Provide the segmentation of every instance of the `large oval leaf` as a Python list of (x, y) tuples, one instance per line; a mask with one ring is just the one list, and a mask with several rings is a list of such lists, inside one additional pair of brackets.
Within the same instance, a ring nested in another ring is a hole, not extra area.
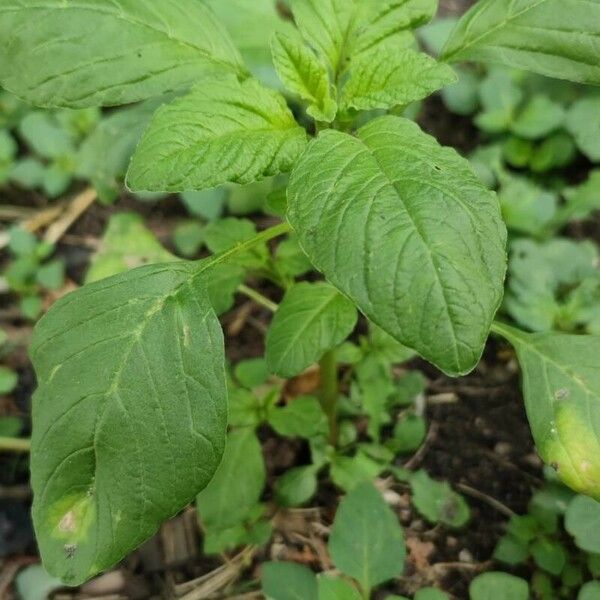
[(494, 330), (508, 340), (515, 348), (522, 371), (524, 396), (528, 417), (536, 445), (543, 460), (556, 468), (559, 477), (573, 489), (600, 499), (600, 336), (562, 334), (553, 332), (529, 334), (499, 323), (494, 325)]
[(194, 281), (192, 267), (183, 263), (148, 266), (89, 285), (59, 300), (37, 325), (30, 350), (39, 385), (34, 396), (31, 477), (34, 494), (33, 517), (43, 561), (47, 570), (69, 584), (78, 584), (109, 567), (152, 535), (161, 523), (188, 504), (211, 479), (222, 457), (226, 428), (226, 392), (223, 342), (221, 328), (203, 291)]
[(596, 0), (481, 0), (462, 17), (446, 45), (442, 57), (447, 60), (456, 61), (472, 60), (499, 63), (553, 77), (591, 84), (600, 84), (600, 3)]
[(125, 104), (191, 85), (208, 72), (244, 72), (241, 57), (224, 29), (204, 2), (197, 0), (163, 0), (156, 2), (129, 0), (3, 0), (0, 6), (0, 81), (4, 87), (36, 105), (76, 107)]
[(356, 137), (328, 130), (311, 143), (292, 174), (289, 187), (289, 219), (313, 264), (373, 321), (402, 343), (410, 347), (448, 373), (454, 375), (470, 371), (480, 358), (493, 316), (501, 300), (506, 266), (505, 245), (506, 234), (495, 195), (484, 188), (465, 161), (453, 150), (441, 147), (409, 120), (396, 117), (383, 117), (373, 121), (359, 131)]
[(240, 84), (233, 76), (198, 85), (190, 93), (159, 109), (152, 120), (135, 153), (127, 177), (127, 183), (132, 189), (150, 191), (183, 191), (207, 189), (227, 182), (245, 184), (289, 170), (306, 145), (306, 132), (295, 121), (282, 95), (261, 85), (257, 80), (249, 79)]

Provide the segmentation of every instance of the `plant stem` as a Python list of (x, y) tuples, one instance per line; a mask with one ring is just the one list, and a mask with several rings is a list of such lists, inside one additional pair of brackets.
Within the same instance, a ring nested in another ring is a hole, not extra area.
[(24, 438), (20, 438), (0, 437), (0, 452), (4, 451), (20, 453), (26, 453), (30, 451), (31, 447), (31, 443), (30, 439)]
[(328, 418), (330, 435), (329, 440), (332, 445), (336, 446), (338, 435), (337, 410), (339, 390), (338, 377), (338, 367), (335, 350), (329, 350), (322, 358), (319, 364), (320, 368), (321, 386), (321, 404), (324, 411)]
[(257, 291), (243, 284), (238, 287), (238, 292), (246, 296), (251, 299), (259, 305), (262, 306), (271, 312), (274, 313), (278, 310), (278, 305)]
[(218, 264), (226, 262), (239, 253), (246, 251), (259, 244), (267, 242), (272, 239), (290, 232), (293, 229), (289, 223), (285, 222), (265, 230), (248, 240), (238, 244), (226, 251), (216, 255), (209, 259), (203, 259), (195, 263), (200, 267), (193, 277), (199, 276), (208, 269)]

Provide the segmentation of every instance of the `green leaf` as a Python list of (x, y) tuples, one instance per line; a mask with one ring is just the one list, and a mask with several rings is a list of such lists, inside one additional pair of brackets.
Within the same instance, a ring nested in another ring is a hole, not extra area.
[(456, 82), (457, 78), (452, 69), (447, 65), (439, 63), (425, 54), (409, 49), (399, 51), (394, 48), (379, 48), (373, 52), (363, 53), (351, 61), (349, 78), (342, 91), (341, 106), (344, 111), (353, 108), (358, 110), (389, 109), (425, 98), (446, 85)]
[(239, 53), (206, 4), (193, 0), (165, 0), (158, 5), (130, 0), (118, 0), (108, 3), (103, 0), (77, 0), (66, 4), (61, 0), (6, 0), (0, 8), (0, 81), (5, 88), (39, 106), (60, 106), (77, 107), (126, 104), (189, 86), (205, 76), (225, 71), (242, 74), (244, 70)]
[(396, 516), (387, 505), (380, 494), (371, 483), (364, 483), (343, 499), (339, 506), (331, 532), (328, 547), (335, 566), (344, 574), (357, 580), (366, 592), (381, 584), (402, 574), (406, 553), (403, 533)]
[(185, 257), (194, 257), (198, 252), (203, 243), (204, 233), (204, 228), (202, 224), (197, 221), (191, 220), (187, 220), (177, 225), (173, 233), (173, 243), (179, 254)]
[(318, 121), (331, 122), (335, 117), (337, 110), (337, 105), (332, 96), (331, 86), (326, 68), (318, 59), (312, 50), (303, 44), (301, 39), (286, 33), (276, 33), (272, 39), (271, 45), (274, 65), (281, 80), (286, 88), (309, 103), (307, 113)]
[(598, 62), (597, 38), (600, 33), (600, 5), (594, 1), (576, 0), (481, 0), (462, 17), (446, 45), (443, 54), (443, 59), (455, 62), (471, 60), (498, 63), (556, 78), (591, 84), (600, 84), (600, 66)]
[(174, 261), (177, 259), (163, 248), (154, 235), (144, 224), (143, 218), (134, 213), (119, 213), (111, 216), (101, 242), (99, 249), (92, 258), (91, 265), (86, 276), (86, 283), (91, 283), (144, 265)]
[(247, 428), (231, 432), (228, 436), (223, 459), (210, 483), (197, 496), (197, 507), (203, 523), (207, 529), (221, 531), (243, 523), (252, 516), (262, 494), (266, 478), (266, 472), (261, 447), (253, 429)]
[(266, 358), (272, 372), (283, 377), (291, 377), (297, 375), (319, 359), (329, 350), (340, 344), (354, 329), (357, 319), (357, 311), (351, 302), (328, 283), (304, 283), (295, 284), (286, 294), (275, 315), (267, 334), (266, 343)]
[(285, 407), (273, 409), (269, 416), (268, 421), (272, 428), (280, 435), (286, 437), (300, 437), (306, 439), (310, 439), (328, 433), (328, 423), (327, 418), (318, 400), (311, 396), (302, 396), (293, 400)]
[(282, 96), (252, 79), (239, 83), (234, 77), (208, 81), (193, 88), (190, 93), (162, 107), (156, 112), (133, 157), (127, 177), (128, 186), (135, 191), (186, 191), (207, 189), (227, 182), (245, 184), (290, 170), (306, 145), (306, 133), (295, 121)]
[(242, 386), (250, 390), (259, 386), (265, 383), (269, 376), (269, 371), (265, 360), (261, 358), (257, 358), (255, 359), (249, 359), (238, 362), (234, 370), (235, 377)]
[(506, 573), (498, 572), (487, 572), (476, 577), (471, 583), (469, 589), (469, 596), (470, 600), (528, 600), (529, 596), (529, 588), (527, 582), (522, 579)]
[(365, 482), (370, 482), (384, 470), (384, 466), (370, 457), (363, 451), (359, 450), (354, 457), (342, 456), (337, 456), (333, 459), (330, 470), (331, 478), (335, 485), (347, 492), (352, 491)]
[(543, 189), (532, 180), (525, 177), (515, 176), (507, 176), (499, 193), (499, 198), (504, 219), (509, 229), (534, 236), (542, 236), (555, 216), (558, 202), (558, 195), (554, 192)]
[[(600, 127), (600, 97), (590, 97), (581, 99), (573, 104), (568, 111), (566, 121), (566, 128), (573, 136), (580, 151), (588, 157), (592, 162), (600, 162), (600, 137), (598, 134)], [(600, 5), (598, 9), (600, 12)]]
[(347, 42), (351, 35), (356, 7), (355, 0), (292, 0), (291, 6), (295, 22), (304, 39), (317, 53), (319, 57), (329, 68), (334, 75), (340, 72), (342, 65)]
[(528, 418), (536, 445), (542, 459), (556, 469), (561, 480), (577, 491), (600, 499), (600, 441), (597, 434), (600, 429), (600, 370), (594, 357), (600, 355), (600, 336), (588, 336), (551, 333), (528, 334), (503, 324), (495, 323), (494, 331), (509, 341), (515, 348), (522, 370), (524, 395)]
[(595, 581), (585, 583), (579, 591), (577, 598), (577, 600), (600, 600), (600, 583)]
[(6, 366), (0, 365), (0, 395), (8, 394), (12, 392), (16, 387), (18, 382), (18, 376), (16, 372)]
[(318, 600), (317, 578), (313, 572), (306, 566), (289, 562), (267, 562), (262, 565), (262, 575), (261, 577), (262, 589), (268, 600)]
[(381, 1), (359, 3), (359, 11), (363, 10), (366, 14), (362, 28), (358, 33), (356, 41), (352, 45), (352, 54), (357, 54), (385, 47), (397, 50), (413, 43), (413, 36), (407, 33), (411, 30), (426, 24), (435, 16), (438, 6), (438, 0), (379, 0)]
[(571, 220), (585, 220), (594, 212), (600, 210), (600, 169), (595, 169), (589, 173), (588, 179), (579, 186), (568, 188), (563, 192), (566, 201), (564, 206), (560, 208), (556, 218), (559, 224), (565, 224)]
[(562, 572), (567, 562), (567, 553), (564, 547), (561, 543), (544, 538), (539, 538), (531, 545), (531, 553), (538, 567), (555, 576), (559, 576)]
[(565, 112), (562, 106), (544, 95), (539, 94), (533, 96), (526, 105), (512, 124), (511, 129), (514, 134), (526, 139), (537, 139), (545, 137), (562, 125), (565, 119)]
[(317, 490), (317, 474), (319, 467), (312, 465), (308, 466), (296, 467), (286, 471), (277, 481), (274, 489), (277, 502), (280, 506), (289, 507), (298, 507), (308, 502), (315, 494)]
[(408, 120), (390, 116), (376, 119), (358, 131), (357, 138), (335, 131), (324, 132), (310, 144), (293, 171), (288, 190), (288, 217), (304, 250), (318, 270), (356, 304), (366, 316), (403, 344), (410, 347), (451, 375), (470, 372), (480, 358), (493, 316), (501, 301), (506, 264), (504, 227), (495, 195), (485, 189), (468, 165), (454, 150), (443, 148)]
[(512, 566), (525, 563), (529, 555), (528, 545), (512, 535), (508, 534), (500, 538), (494, 551), (493, 558), (496, 560)]
[(163, 99), (153, 99), (134, 106), (120, 110), (103, 119), (88, 138), (82, 143), (77, 155), (77, 175), (82, 178), (89, 179), (100, 192), (105, 200), (112, 200), (104, 197), (110, 192), (115, 193), (119, 190), (128, 167), (132, 155), (147, 125), (158, 106), (162, 103)]
[(318, 589), (318, 600), (361, 600), (361, 596), (358, 590), (349, 582), (341, 578), (327, 575), (325, 574), (321, 574), (317, 577)]
[(225, 441), (226, 419), (226, 393), (222, 331), (199, 281), (208, 263), (197, 265), (176, 264), (147, 266), (84, 287), (60, 299), (37, 324), (29, 350), (39, 383), (33, 399), (34, 428), (32, 437), (31, 478), (34, 493), (33, 516), (42, 557), (48, 572), (75, 586), (112, 565), (155, 533), (160, 524), (188, 504), (212, 477), (219, 464)]
[(582, 495), (578, 495), (570, 502), (565, 515), (565, 528), (573, 537), (576, 545), (582, 550), (589, 553), (600, 554), (600, 503), (593, 499)]
[(562, 168), (569, 165), (575, 159), (577, 152), (575, 144), (570, 135), (562, 131), (559, 131), (541, 142), (535, 149), (530, 161), (530, 167), (533, 173), (545, 173), (554, 169)]
[(47, 573), (42, 565), (30, 565), (18, 573), (15, 584), (16, 589), (20, 597), (29, 600), (47, 600), (53, 592), (63, 587), (61, 582)]
[(274, 33), (290, 25), (281, 18), (276, 3), (272, 0), (228, 0), (224, 2), (220, 0), (204, 0), (212, 8), (219, 20), (226, 28), (241, 54), (245, 63), (253, 74), (262, 81), (273, 87), (277, 85), (276, 77), (272, 67), (269, 41)]
[(31, 150), (40, 156), (47, 159), (54, 159), (68, 155), (74, 152), (74, 142), (72, 137), (67, 130), (60, 125), (50, 112), (35, 111), (28, 114), (21, 122), (19, 126), (19, 133), (29, 146)]
[(431, 479), (425, 471), (418, 471), (410, 477), (410, 484), (413, 492), (412, 501), (416, 509), (431, 523), (440, 523), (457, 528), (464, 526), (470, 518), (470, 509), (464, 498), (452, 490), (448, 482), (441, 482)]
[(448, 595), (439, 589), (432, 587), (427, 587), (419, 590), (414, 597), (414, 600), (449, 600)]

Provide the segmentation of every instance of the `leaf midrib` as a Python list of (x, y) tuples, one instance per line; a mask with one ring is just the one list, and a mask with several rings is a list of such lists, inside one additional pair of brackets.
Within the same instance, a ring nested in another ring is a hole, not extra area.
[[(493, 34), (499, 29), (505, 26), (522, 15), (546, 2), (548, 0), (538, 0), (537, 2), (506, 18), (490, 29), (472, 39), (471, 41), (466, 43), (448, 55), (443, 56), (443, 60), (448, 60), (452, 57), (463, 52), (467, 49), (476, 44), (489, 35)], [(472, 20), (467, 27), (467, 32), (473, 22)]]
[(66, 4), (62, 7), (44, 4), (39, 4), (25, 7), (7, 8), (0, 8), (0, 13), (18, 12), (32, 10), (77, 10), (111, 16), (116, 19), (137, 26), (148, 29), (153, 32), (157, 33), (171, 41), (175, 42), (201, 55), (212, 62), (231, 68), (235, 68), (238, 73), (243, 73), (240, 63), (232, 63), (213, 57), (207, 50), (177, 37), (172, 37), (165, 31), (135, 18), (131, 18), (131, 14), (119, 13), (112, 10), (103, 10), (97, 7), (93, 6), (70, 5)]

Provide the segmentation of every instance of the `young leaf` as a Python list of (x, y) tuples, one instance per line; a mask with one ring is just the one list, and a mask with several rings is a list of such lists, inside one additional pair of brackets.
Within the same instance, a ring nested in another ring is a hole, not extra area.
[(361, 600), (361, 596), (358, 590), (348, 581), (338, 577), (329, 576), (325, 574), (321, 574), (317, 577), (318, 591), (318, 600)]
[(419, 590), (414, 596), (414, 600), (449, 600), (449, 596), (439, 589), (432, 587), (427, 587)]
[(164, 0), (157, 4), (132, 0), (78, 0), (66, 3), (62, 0), (5, 0), (0, 8), (0, 81), (5, 88), (39, 106), (60, 106), (77, 107), (126, 104), (189, 86), (208, 74), (227, 72), (243, 74), (245, 70), (235, 46), (205, 3), (194, 0)]
[(579, 100), (572, 105), (567, 113), (566, 128), (573, 136), (579, 149), (591, 160), (595, 162), (600, 161), (600, 136), (597, 134), (600, 129), (600, 97), (590, 97)]
[(595, 1), (583, 0), (481, 0), (462, 17), (445, 47), (442, 58), (454, 62), (470, 60), (499, 63), (553, 77), (591, 84), (600, 84), (600, 65), (598, 61), (597, 37), (600, 33), (600, 4)]
[(526, 139), (537, 139), (545, 137), (562, 125), (565, 119), (565, 112), (562, 106), (544, 95), (539, 94), (532, 97), (512, 124), (511, 129), (514, 134)]
[(117, 213), (110, 218), (99, 249), (91, 259), (91, 265), (86, 276), (86, 283), (90, 283), (148, 264), (174, 262), (176, 258), (163, 248), (154, 235), (144, 224), (143, 219), (136, 213)]
[(207, 529), (213, 529), (222, 531), (240, 524), (250, 517), (260, 499), (265, 483), (266, 473), (261, 446), (252, 427), (231, 432), (227, 438), (227, 443), (223, 459), (211, 482), (197, 497), (197, 507), (203, 523)]
[(276, 313), (268, 332), (266, 340), (266, 358), (273, 373), (283, 377), (291, 377), (297, 375), (322, 357), (324, 353), (341, 343), (354, 329), (357, 319), (357, 311), (351, 302), (328, 283), (298, 283), (289, 290)]
[(580, 588), (577, 598), (577, 600), (600, 600), (600, 582), (595, 581), (588, 582)]
[(268, 421), (272, 428), (280, 435), (286, 437), (300, 437), (305, 439), (309, 439), (328, 433), (328, 425), (327, 418), (318, 400), (311, 396), (303, 396), (293, 400), (285, 407), (273, 409), (269, 416)]
[(337, 287), (358, 305), (362, 312), (400, 342), (414, 349), (449, 374), (456, 375), (470, 371), (480, 358), (493, 316), (501, 300), (506, 266), (505, 245), (506, 234), (495, 195), (484, 188), (466, 161), (453, 150), (443, 147), (408, 120), (392, 116), (376, 119), (358, 131), (358, 138), (328, 130), (311, 143), (292, 173), (288, 190), (288, 217), (304, 250), (317, 268)]
[(357, 580), (365, 591), (369, 591), (378, 585), (400, 575), (403, 570), (406, 553), (403, 533), (396, 516), (387, 505), (378, 491), (371, 483), (365, 483), (357, 488), (342, 500), (337, 512), (329, 540), (329, 550), (335, 566), (343, 573)]
[(469, 596), (470, 600), (528, 600), (529, 596), (529, 587), (526, 581), (522, 579), (506, 573), (498, 572), (487, 572), (476, 577), (471, 583), (469, 587)]
[(317, 490), (317, 475), (319, 467), (312, 465), (307, 466), (297, 467), (288, 470), (278, 479), (275, 485), (275, 493), (278, 504), (285, 507), (296, 507), (301, 506), (307, 502), (313, 497)]
[(522, 370), (524, 396), (528, 417), (536, 445), (542, 459), (556, 469), (561, 480), (577, 491), (600, 499), (600, 440), (597, 433), (600, 429), (600, 370), (596, 357), (600, 355), (600, 336), (590, 336), (549, 333), (528, 334), (503, 324), (496, 323), (493, 330), (514, 345)]
[(263, 591), (268, 600), (318, 600), (317, 578), (314, 573), (306, 566), (290, 562), (268, 562), (263, 564), (261, 581)]
[(60, 299), (36, 325), (30, 351), (39, 384), (33, 400), (34, 425), (32, 440), (31, 477), (34, 493), (33, 518), (44, 563), (50, 573), (75, 586), (112, 565), (152, 535), (161, 523), (188, 504), (211, 479), (220, 462), (225, 442), (226, 418), (226, 392), (222, 330), (198, 280), (204, 267), (176, 263), (148, 266), (89, 285)]
[(587, 553), (600, 554), (600, 503), (593, 499), (582, 495), (578, 495), (570, 502), (565, 515), (565, 528), (570, 535), (573, 536), (576, 546)]
[(436, 481), (430, 478), (425, 471), (420, 471), (411, 476), (410, 481), (413, 494), (412, 501), (419, 512), (431, 523), (442, 523), (451, 527), (462, 527), (467, 523), (470, 517), (469, 507), (464, 498), (452, 490), (448, 483)]
[(295, 22), (305, 40), (317, 53), (319, 57), (329, 68), (332, 74), (337, 75), (341, 70), (347, 43), (351, 36), (356, 7), (356, 0), (292, 0), (291, 6)]
[(413, 36), (408, 31), (424, 25), (432, 19), (437, 11), (438, 0), (387, 0), (378, 2), (365, 2), (363, 10), (367, 11), (366, 23), (358, 35), (356, 40), (352, 46), (352, 51), (354, 55), (384, 46), (388, 48), (403, 48), (413, 43)]
[(249, 79), (240, 84), (235, 78), (223, 78), (204, 83), (192, 89), (190, 93), (159, 109), (152, 120), (134, 155), (127, 177), (129, 187), (138, 191), (179, 191), (202, 190), (228, 182), (246, 184), (289, 170), (305, 147), (307, 134), (295, 121), (282, 96), (278, 93), (262, 86), (257, 80)]
[(326, 68), (318, 59), (312, 50), (303, 44), (301, 39), (286, 33), (276, 33), (272, 39), (271, 45), (274, 65), (281, 80), (288, 90), (296, 94), (310, 104), (306, 112), (317, 121), (331, 122), (335, 117), (337, 110), (337, 105), (331, 94), (331, 86)]
[(341, 103), (344, 110), (351, 108), (359, 110), (386, 109), (423, 99), (442, 87), (457, 81), (456, 75), (449, 66), (438, 62), (425, 54), (411, 49), (398, 50), (392, 47), (380, 48), (373, 52), (363, 53), (351, 61), (349, 78), (343, 89)]

